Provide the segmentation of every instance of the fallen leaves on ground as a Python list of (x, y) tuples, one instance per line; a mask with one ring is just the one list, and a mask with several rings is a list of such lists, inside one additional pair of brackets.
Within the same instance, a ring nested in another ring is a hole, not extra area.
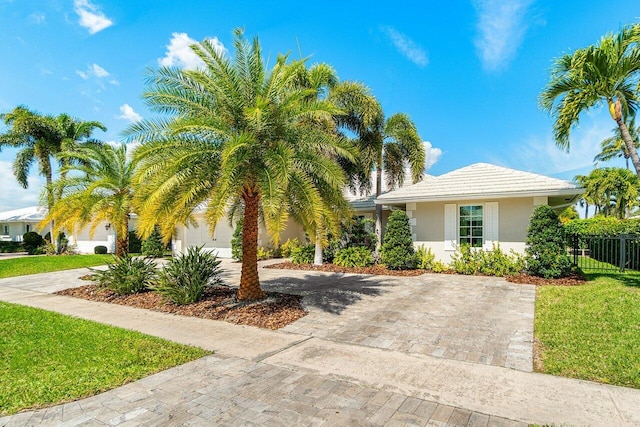
[(236, 289), (224, 286), (217, 286), (207, 289), (202, 300), (198, 302), (186, 305), (178, 305), (165, 301), (161, 295), (150, 291), (131, 295), (121, 296), (108, 289), (101, 288), (93, 284), (56, 292), (56, 294), (70, 296), (94, 301), (111, 303), (181, 315), (216, 320), (221, 320), (237, 324), (254, 326), (274, 330), (279, 329), (299, 319), (308, 313), (301, 306), (302, 296), (271, 292), (267, 292), (266, 298), (253, 302), (241, 302), (236, 299)]

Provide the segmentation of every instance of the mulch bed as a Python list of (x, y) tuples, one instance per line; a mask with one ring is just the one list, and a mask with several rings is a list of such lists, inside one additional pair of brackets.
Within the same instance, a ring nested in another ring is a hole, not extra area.
[(239, 302), (236, 298), (236, 289), (224, 286), (215, 286), (206, 290), (202, 301), (186, 305), (177, 305), (163, 300), (162, 296), (153, 292), (146, 292), (125, 296), (121, 296), (108, 289), (101, 288), (93, 284), (56, 292), (56, 294), (76, 297), (93, 301), (111, 303), (152, 310), (179, 315), (226, 321), (231, 323), (254, 326), (274, 330), (279, 329), (299, 319), (307, 314), (301, 304), (302, 296), (273, 292), (267, 292), (267, 298), (254, 302)]
[(340, 273), (346, 273), (393, 276), (418, 276), (424, 274), (426, 270), (390, 270), (383, 266), (379, 265), (368, 267), (356, 267), (352, 268), (346, 267), (340, 267), (333, 264), (313, 265), (315, 264), (295, 264), (291, 262), (283, 262), (264, 266), (265, 268), (312, 271), (318, 271)]
[(513, 276), (508, 276), (504, 278), (510, 282), (522, 284), (530, 284), (538, 286), (578, 286), (586, 284), (586, 279), (580, 275), (575, 273), (567, 277), (555, 279), (546, 279), (541, 277), (531, 276), (524, 274)]

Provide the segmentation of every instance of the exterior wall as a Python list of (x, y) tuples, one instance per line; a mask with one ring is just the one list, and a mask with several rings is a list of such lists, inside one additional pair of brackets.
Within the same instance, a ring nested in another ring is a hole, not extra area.
[(506, 252), (513, 250), (519, 253), (524, 253), (527, 227), (534, 208), (534, 201), (532, 197), (524, 198), (473, 200), (457, 202), (407, 203), (407, 213), (410, 219), (415, 247), (422, 245), (431, 249), (437, 259), (448, 264), (454, 251), (445, 249), (445, 220), (444, 216), (445, 204), (454, 203), (458, 206), (463, 205), (483, 205), (488, 202), (497, 202), (499, 215), (498, 228), (499, 232), (498, 241), (502, 250)]
[[(107, 222), (101, 222), (95, 229), (93, 236), (90, 236), (90, 224), (81, 230), (76, 229), (74, 233), (66, 233), (70, 245), (75, 245), (79, 253), (93, 254), (96, 246), (107, 246), (107, 253), (115, 253), (116, 237), (113, 227), (106, 229)], [(134, 231), (137, 223), (137, 218), (131, 218), (129, 224), (129, 231)]]
[[(203, 216), (200, 215), (196, 217), (197, 226), (193, 227), (189, 227), (183, 226), (179, 227), (173, 245), (175, 252), (181, 253), (194, 246), (203, 246), (204, 249), (210, 250), (222, 258), (232, 258), (231, 241), (233, 235), (234, 227), (229, 226), (227, 217), (222, 218), (216, 227), (213, 237), (210, 235), (208, 226), (206, 224)], [(299, 241), (304, 242), (305, 235), (301, 227), (291, 220), (290, 220), (286, 228), (280, 235), (280, 244), (289, 239), (297, 238)], [(264, 247), (273, 247), (273, 244), (265, 229), (261, 224), (259, 231), (258, 245)]]
[(21, 242), (23, 238), (23, 234), (27, 232), (27, 226), (29, 226), (29, 231), (34, 231), (40, 234), (44, 235), (49, 230), (40, 230), (38, 227), (38, 221), (22, 221), (18, 222), (0, 222), (0, 241), (8, 241)]

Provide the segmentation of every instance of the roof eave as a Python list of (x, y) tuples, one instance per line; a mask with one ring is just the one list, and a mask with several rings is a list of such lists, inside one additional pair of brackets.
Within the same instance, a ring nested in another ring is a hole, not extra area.
[(414, 196), (412, 197), (380, 197), (374, 200), (375, 204), (383, 204), (414, 203), (431, 202), (456, 201), (486, 199), (501, 199), (519, 197), (535, 197), (546, 196), (550, 197), (557, 196), (578, 196), (586, 191), (582, 188), (572, 188), (570, 189), (547, 190), (519, 192), (485, 193), (462, 194), (454, 195), (442, 195), (427, 197)]

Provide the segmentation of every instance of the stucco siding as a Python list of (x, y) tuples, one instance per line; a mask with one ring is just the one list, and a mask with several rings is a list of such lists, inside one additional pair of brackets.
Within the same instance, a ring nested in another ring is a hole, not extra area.
[(498, 202), (499, 222), (498, 226), (500, 247), (505, 253), (513, 250), (519, 253), (524, 253), (526, 236), (526, 232), (534, 206), (532, 197), (494, 200), (490, 199), (481, 199), (458, 202), (438, 202), (416, 203), (415, 210), (408, 210), (409, 218), (415, 218), (415, 225), (411, 227), (414, 235), (414, 245), (417, 249), (421, 244), (431, 249), (437, 259), (448, 264), (454, 251), (445, 250), (445, 204), (455, 203), (456, 207), (463, 205), (484, 205), (488, 202)]

